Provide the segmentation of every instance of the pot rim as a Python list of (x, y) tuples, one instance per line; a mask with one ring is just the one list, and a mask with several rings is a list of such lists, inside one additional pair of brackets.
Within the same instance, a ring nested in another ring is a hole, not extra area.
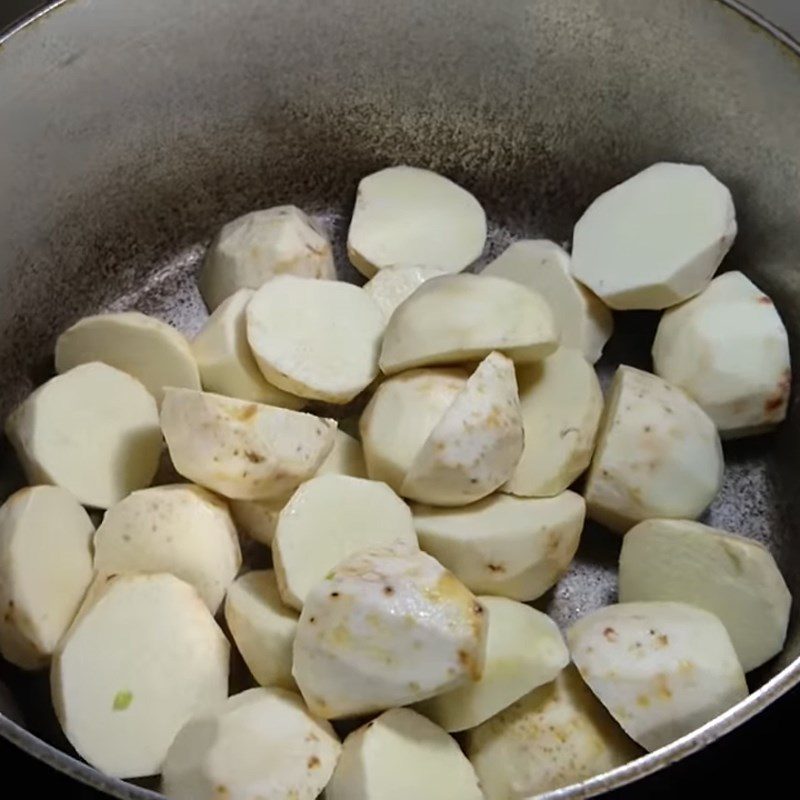
[[(582, 800), (615, 789), (652, 774), (702, 749), (748, 720), (800, 683), (800, 656), (780, 672), (734, 707), (692, 732), (664, 747), (617, 768), (581, 782), (537, 796), (545, 800)], [(120, 800), (163, 800), (163, 795), (159, 793), (104, 774), (75, 757), (55, 747), (0, 713), (0, 735), (29, 755), (68, 776)], [(800, 57), (800, 42), (739, 0), (716, 0), (739, 14), (787, 47), (795, 55)], [(0, 33), (0, 47), (16, 34), (66, 4), (70, 0), (50, 0)]]

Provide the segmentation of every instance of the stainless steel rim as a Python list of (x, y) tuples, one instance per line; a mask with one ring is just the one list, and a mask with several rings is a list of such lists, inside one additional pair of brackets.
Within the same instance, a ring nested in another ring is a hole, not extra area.
[[(543, 796), (549, 800), (574, 800), (591, 797), (635, 781), (698, 751), (748, 720), (795, 686), (800, 682), (800, 657), (746, 699), (720, 717), (666, 747), (609, 772), (575, 785), (551, 792)], [(121, 800), (164, 800), (160, 794), (105, 775), (79, 760), (45, 742), (0, 713), (0, 735), (30, 755), (64, 774)], [(716, 0), (738, 13), (783, 44), (795, 55), (800, 57), (800, 43), (787, 33), (738, 0)], [(53, 0), (0, 34), (0, 47), (18, 32), (41, 19), (69, 1)]]

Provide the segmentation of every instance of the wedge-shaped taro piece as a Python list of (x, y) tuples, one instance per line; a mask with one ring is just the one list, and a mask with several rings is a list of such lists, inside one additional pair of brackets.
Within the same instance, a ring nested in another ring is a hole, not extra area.
[(287, 274), (310, 278), (335, 279), (336, 275), (330, 242), (320, 228), (312, 222), (306, 214), (294, 206), (289, 205), (254, 211), (237, 218), (223, 226), (207, 251), (199, 278), (200, 291), (209, 309), (213, 311), (227, 298), (241, 288), (258, 289), (268, 280), (278, 275)]
[(415, 702), (481, 677), (485, 655), (486, 624), (484, 609), (470, 591), (430, 556), (408, 548), (398, 547), (359, 553), (340, 563), (306, 598), (294, 645), (294, 677), (311, 710), (327, 718), (355, 716)]
[(743, 671), (729, 636), (721, 621), (711, 613), (683, 603), (663, 602), (643, 602), (612, 605), (588, 614), (573, 625), (566, 634), (572, 659), (589, 687), (630, 736), (647, 750), (655, 750), (696, 729), (744, 699), (748, 693)]
[(284, 275), (270, 281), (257, 291), (247, 307), (247, 337), (258, 366), (269, 382), (287, 392), (306, 398), (341, 404), (349, 402), (372, 382), (378, 374), (378, 357), (385, 324), (381, 310), (364, 290), (351, 284), (332, 281), (317, 281)]
[(21, 462), (29, 483), (52, 484), (66, 489), (84, 505), (100, 508), (108, 508), (134, 490), (148, 486), (156, 474), (162, 450), (156, 401), (140, 382), (126, 373), (102, 363), (94, 362), (79, 366), (51, 379), (37, 389), (10, 414), (6, 422), (6, 432)]
[(463, 505), (483, 498), (502, 486), (513, 474), (522, 454), (524, 442), (523, 423), (513, 363), (506, 357), (495, 351), (483, 360), (436, 424), (413, 460), (400, 488), (400, 494), (411, 499), (435, 505), (454, 506)]
[(35, 669), (45, 666), (74, 617), (93, 577), (92, 558), (92, 539), (94, 527), (88, 514), (70, 494), (61, 488), (49, 486), (36, 486), (22, 489), (10, 496), (0, 508), (0, 652), (5, 659), (24, 669)]
[(125, 572), (171, 573), (194, 586), (212, 613), (216, 612), (241, 565), (241, 553), (235, 527), (225, 502), (205, 489), (189, 484), (177, 484), (144, 489), (133, 493), (107, 511), (94, 539), (94, 566), (99, 575), (106, 576)]
[(587, 687), (574, 667), (570, 665), (551, 682), (535, 690), (467, 734), (465, 750), (480, 780), (486, 800), (514, 800), (530, 797), (577, 783), (615, 768), (641, 755), (639, 748), (624, 732)]
[(352, 264), (366, 277), (371, 277), (379, 270), (399, 264), (417, 264), (441, 269), (447, 272), (459, 272), (478, 258), (483, 250), (487, 234), (485, 213), (477, 200), (467, 191), (448, 179), (429, 170), (401, 165), (384, 169), (363, 178), (359, 184), (347, 242), (348, 255)]
[(329, 723), (310, 714), (296, 694), (280, 689), (256, 688), (234, 695), (213, 712), (195, 717), (179, 732), (167, 755), (163, 773), (162, 792), (172, 800), (315, 800), (328, 782), (341, 752), (341, 744)]
[(688, 395), (654, 375), (623, 365), (617, 371), (608, 398), (595, 452), (584, 490), (589, 517), (622, 534), (638, 522), (651, 518), (696, 518), (708, 507), (720, 488), (724, 464), (719, 436), (711, 419)]
[(173, 463), (179, 474), (196, 483), (231, 499), (257, 500), (284, 497), (304, 481), (313, 476), (333, 448), (336, 426), (335, 420), (319, 418), (309, 414), (240, 400), (210, 393), (168, 388), (161, 411), (161, 425)]
[(579, 350), (590, 364), (597, 362), (613, 331), (613, 316), (602, 301), (572, 276), (570, 269), (570, 257), (559, 244), (546, 240), (524, 240), (513, 243), (496, 259), (485, 267), (481, 274), (497, 276), (512, 280), (537, 292), (546, 300), (553, 313), (560, 336), (560, 346)]
[(241, 399), (298, 410), (307, 402), (303, 399), (283, 391), (272, 385), (266, 380), (257, 365), (247, 340), (246, 321), (246, 308), (254, 294), (254, 290), (245, 288), (237, 291), (216, 308), (202, 329), (190, 344), (198, 365), (203, 390)]
[(577, 551), (584, 523), (585, 503), (581, 495), (568, 491), (551, 498), (521, 498), (500, 494), (496, 494), (470, 505), (457, 508), (440, 508), (418, 505), (413, 508), (414, 522), (421, 547), (435, 557), (474, 592), (503, 596), (522, 601), (532, 601), (550, 589), (567, 569)]
[(549, 617), (525, 604), (503, 598), (486, 596), (478, 598), (488, 615), (487, 651), (484, 672), (479, 681), (466, 684), (449, 692), (438, 695), (417, 705), (415, 709), (450, 732), (463, 731), (481, 724), (539, 686), (551, 682), (569, 662), (569, 653), (559, 629)]
[(418, 544), (409, 507), (384, 483), (341, 475), (330, 474), (313, 478), (300, 486), (280, 513), (272, 546), (272, 553), (280, 594), (286, 604), (300, 611), (308, 594), (341, 562), (350, 556), (361, 551), (400, 543), (413, 549)]
[(371, 479), (387, 482), (398, 494), (416, 457), (441, 418), (466, 385), (470, 373), (461, 369), (432, 368), (412, 370), (388, 378), (380, 384), (361, 416), (359, 425), (368, 475)]
[(745, 672), (758, 667), (782, 650), (786, 634), (792, 597), (774, 559), (767, 549), (757, 542), (692, 521), (661, 519), (642, 522), (629, 531), (623, 542), (619, 568), (619, 597), (621, 602), (644, 601), (680, 601), (702, 608), (717, 615), (726, 627)]
[[(271, 546), (280, 513), (290, 498), (292, 493), (267, 500), (231, 500), (229, 504), (234, 521), (241, 532), (262, 543)], [(360, 442), (337, 428), (333, 447), (314, 475), (319, 476), (327, 474), (344, 475), (360, 478), (367, 478), (363, 452)]]
[(697, 294), (707, 286), (733, 242), (737, 229), (734, 206), (729, 190), (702, 166), (659, 162), (609, 190), (594, 201), (575, 226), (572, 253), (572, 274), (613, 309), (663, 309), (677, 304)]
[(380, 356), (380, 368), (386, 374), (393, 374), (415, 367), (459, 363), (480, 360), (496, 349), (517, 362), (536, 361), (552, 353), (558, 345), (558, 334), (552, 311), (547, 303), (540, 295), (508, 279), (479, 274), (464, 273), (431, 279), (424, 283), (397, 308), (387, 325)]
[(141, 777), (160, 773), (173, 738), (190, 718), (208, 711), (226, 699), (228, 688), (229, 644), (194, 588), (169, 574), (135, 575), (111, 577), (90, 589), (87, 601), (57, 650), (52, 664), (51, 685), (55, 711), (67, 738), (80, 755), (102, 772), (121, 778)]
[(55, 349), (55, 364), (57, 372), (63, 373), (79, 365), (91, 362), (101, 362), (127, 373), (138, 379), (160, 403), (166, 386), (200, 389), (200, 375), (190, 345), (182, 333), (166, 323), (138, 312), (119, 312), (92, 316), (81, 319), (58, 337)]
[(653, 360), (656, 373), (691, 396), (711, 417), (723, 438), (735, 438), (765, 432), (780, 423), (786, 416), (791, 385), (791, 366), (787, 333), (771, 299), (739, 272), (730, 272), (717, 277), (700, 295), (662, 315), (653, 347)]
[(593, 369), (577, 350), (562, 347), (539, 363), (517, 366), (517, 375), (526, 446), (513, 476), (503, 487), (503, 491), (525, 497), (545, 497), (555, 495), (569, 487), (589, 465), (593, 454), (603, 407), (603, 397), (598, 378)]
[(411, 798), (430, 800), (484, 800), (477, 778), (469, 762), (454, 739), (434, 723), (410, 709), (399, 708), (390, 710), (351, 734), (344, 742), (341, 757), (326, 792), (327, 800), (407, 800)]
[(381, 309), (387, 322), (399, 305), (427, 280), (447, 274), (445, 270), (433, 267), (397, 265), (381, 269), (363, 287)]
[(279, 594), (274, 570), (255, 570), (247, 573), (236, 579), (227, 592), (224, 608), (225, 619), (235, 644), (253, 677), (261, 686), (276, 686), (288, 689), (295, 689), (295, 683), (292, 677), (292, 650), (297, 627), (298, 613), (283, 604)]

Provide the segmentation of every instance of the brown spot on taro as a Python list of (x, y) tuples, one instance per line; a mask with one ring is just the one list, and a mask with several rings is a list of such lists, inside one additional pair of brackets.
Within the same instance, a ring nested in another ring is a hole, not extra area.
[(334, 599), (338, 598), (340, 595), (341, 594), (337, 591), (335, 591), (330, 593), (330, 597)]
[(606, 640), (612, 643), (618, 641), (618, 635), (615, 629), (609, 626), (603, 630), (603, 635)]
[(744, 399), (740, 399), (733, 402), (731, 406), (731, 411), (735, 414), (743, 414), (747, 409), (748, 401)]
[(769, 417), (781, 410), (786, 399), (780, 395), (774, 395), (768, 398), (764, 404), (764, 411)]
[(773, 305), (773, 301), (767, 295), (762, 295), (757, 298), (757, 303), (764, 305)]
[(484, 614), (484, 609), (481, 604), (476, 602), (473, 607), (473, 610), (476, 615), (480, 615)]
[(254, 404), (250, 404), (242, 408), (238, 408), (232, 412), (231, 416), (233, 416), (237, 421), (246, 422), (253, 418), (258, 412), (258, 406)]
[(215, 794), (221, 798), (225, 798), (229, 795), (227, 787), (223, 785), (217, 785), (215, 788)]
[(650, 699), (646, 695), (642, 694), (637, 697), (636, 702), (637, 705), (643, 708), (647, 708), (650, 704)]
[(503, 410), (500, 406), (495, 404), (491, 409), (485, 420), (485, 427), (489, 430), (505, 427), (507, 422), (503, 414)]
[(494, 573), (503, 573), (506, 571), (504, 566), (498, 564), (488, 563), (487, 566), (489, 570)]
[(692, 673), (694, 669), (694, 664), (690, 661), (684, 659), (679, 662), (679, 672), (683, 675), (688, 675)]
[(477, 681), (481, 676), (482, 671), (479, 666), (475, 661), (471, 654), (461, 648), (457, 653), (459, 662), (472, 679)]
[(394, 593), (394, 588), (388, 585), (384, 587), (383, 591), (386, 596), (392, 596)]
[(318, 768), (321, 764), (320, 759), (316, 755), (312, 755), (308, 760), (307, 764), (309, 769), (313, 769)]
[(772, 415), (782, 410), (788, 399), (791, 387), (791, 370), (788, 368), (783, 371), (777, 385), (776, 392), (765, 401), (765, 411), (768, 415)]
[(316, 618), (314, 617), (310, 617), (309, 620), (309, 624), (315, 624), (316, 620)]
[(261, 463), (265, 460), (264, 456), (251, 450), (246, 450), (244, 453), (245, 457), (252, 463), (256, 464)]
[(772, 414), (780, 409), (784, 402), (784, 398), (781, 396), (771, 396), (765, 403), (765, 412), (768, 414)]
[(449, 571), (445, 571), (434, 586), (425, 590), (425, 593), (431, 601), (435, 603), (456, 602), (463, 602), (468, 594), (467, 590), (461, 582)]
[(655, 680), (657, 692), (659, 697), (664, 700), (669, 700), (673, 697), (672, 692), (669, 686), (667, 676), (662, 673), (657, 675)]

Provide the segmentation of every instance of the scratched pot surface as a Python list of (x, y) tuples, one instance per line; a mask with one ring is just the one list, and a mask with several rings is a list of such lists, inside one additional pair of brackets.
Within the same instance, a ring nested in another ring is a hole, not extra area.
[[(341, 278), (359, 279), (344, 257), (343, 240), (358, 178), (391, 163), (410, 163), (442, 171), (472, 191), (483, 203), (492, 225), (484, 263), (514, 238), (538, 235), (569, 242), (573, 223), (595, 195), (655, 160), (703, 162), (732, 188), (741, 232), (725, 266), (742, 269), (775, 298), (789, 330), (794, 356), (800, 352), (800, 192), (800, 62), (790, 49), (715, 0), (639, 0), (634, 6), (625, 0), (407, 0), (265, 1), (161, 0), (73, 0), (9, 38), (0, 50), (0, 320), (1, 411), (3, 415), (51, 371), (54, 336), (80, 316), (103, 309), (133, 308), (159, 316), (192, 334), (207, 316), (193, 282), (206, 245), (220, 223), (254, 208), (292, 202), (323, 219), (336, 241)], [(774, 553), (794, 594), (800, 597), (800, 548), (796, 547), (800, 418), (794, 401), (789, 422), (773, 435), (726, 445), (726, 482), (706, 519), (764, 542)], [(619, 538), (590, 525), (571, 571), (540, 603), (561, 625), (615, 599)], [(754, 689), (778, 676), (759, 696), (701, 736), (575, 791), (584, 795), (667, 764), (745, 717), (797, 680), (800, 626), (794, 615), (785, 652), (751, 678)], [(45, 676), (25, 676), (3, 664), (0, 668), (0, 709), (58, 748), (67, 748), (52, 718)], [(605, 379), (621, 361), (647, 369), (656, 315), (617, 315), (617, 332), (600, 367)], [(0, 719), (0, 731), (61, 768), (120, 797), (152, 796), (82, 768)], [(2, 497), (21, 482), (6, 444), (0, 449)]]

